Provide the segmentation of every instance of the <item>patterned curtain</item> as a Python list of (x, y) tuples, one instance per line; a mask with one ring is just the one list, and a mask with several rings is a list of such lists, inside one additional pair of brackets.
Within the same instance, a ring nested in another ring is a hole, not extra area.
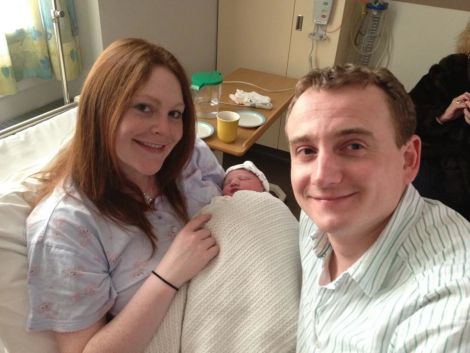
[[(17, 87), (17, 82), (29, 78), (37, 78), (49, 80), (54, 79), (60, 79), (60, 67), (55, 35), (51, 15), (51, 0), (0, 0), (0, 95), (10, 95), (16, 93)], [(81, 59), (79, 47), (78, 27), (75, 8), (73, 0), (59, 0), (61, 9), (65, 12), (65, 17), (60, 18), (60, 25), (66, 71), (68, 81), (75, 79), (79, 76), (81, 69)]]

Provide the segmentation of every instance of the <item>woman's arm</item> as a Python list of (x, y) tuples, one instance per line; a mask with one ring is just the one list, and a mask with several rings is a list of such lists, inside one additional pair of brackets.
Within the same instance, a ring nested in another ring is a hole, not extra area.
[(223, 169), (214, 154), (203, 140), (196, 138), (195, 147), (191, 159), (183, 172), (183, 178), (187, 178), (193, 176), (196, 172), (199, 173), (198, 177), (203, 184), (217, 186), (221, 190), (225, 173)]
[(197, 139), (194, 151), (191, 159), (184, 169), (180, 186), (186, 198), (187, 206), (190, 217), (196, 214), (201, 208), (210, 203), (214, 196), (218, 196), (222, 194), (222, 186), (225, 172), (210, 149), (202, 140)]
[(157, 277), (153, 276), (148, 278), (126, 306), (113, 320), (106, 324), (104, 318), (90, 327), (80, 331), (68, 333), (55, 333), (55, 337), (58, 343), (59, 349), (61, 353), (124, 352), (142, 352), (156, 331), (159, 325), (162, 321), (171, 302), (175, 294), (175, 290), (161, 282)]
[[(174, 289), (152, 274), (143, 284), (126, 306), (112, 321), (106, 324), (104, 318), (86, 329), (70, 333), (55, 333), (61, 353), (128, 352), (143, 352), (161, 323), (176, 293)], [(208, 230), (202, 227), (210, 219), (210, 215), (201, 215), (191, 220), (178, 234), (163, 259), (157, 267), (155, 271), (168, 281), (178, 287), (190, 279), (206, 266), (211, 259), (217, 255), (219, 248)]]

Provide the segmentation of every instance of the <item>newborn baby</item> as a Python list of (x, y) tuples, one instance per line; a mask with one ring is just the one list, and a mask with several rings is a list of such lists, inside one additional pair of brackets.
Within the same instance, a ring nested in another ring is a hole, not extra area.
[(220, 248), (219, 255), (202, 271), (178, 292), (163, 322), (145, 353), (236, 353), (240, 352), (281, 353), (295, 352), (299, 300), (300, 296), (301, 274), (298, 240), (298, 222), (287, 206), (279, 199), (269, 193), (269, 184), (264, 174), (250, 161), (227, 168), (223, 189), (223, 196), (214, 197), (211, 203), (202, 208), (200, 212), (213, 215), (204, 227), (210, 230)]
[(261, 192), (265, 191), (269, 193), (269, 184), (265, 175), (250, 161), (246, 161), (243, 163), (229, 167), (226, 171), (223, 186), (223, 196), (233, 196), (234, 193), (240, 190), (249, 190)]

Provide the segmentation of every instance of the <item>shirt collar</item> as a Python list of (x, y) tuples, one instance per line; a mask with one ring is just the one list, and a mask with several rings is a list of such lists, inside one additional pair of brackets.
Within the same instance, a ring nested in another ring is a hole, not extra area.
[[(357, 282), (367, 296), (372, 296), (380, 289), (393, 262), (395, 260), (397, 251), (408, 236), (410, 231), (419, 219), (422, 212), (424, 203), (419, 194), (413, 186), (409, 185), (405, 191), (400, 201), (391, 218), (377, 240), (357, 262), (346, 271), (353, 280)], [(331, 248), (327, 235), (317, 228), (311, 235), (313, 242), (313, 249), (317, 257), (322, 258), (327, 254)]]

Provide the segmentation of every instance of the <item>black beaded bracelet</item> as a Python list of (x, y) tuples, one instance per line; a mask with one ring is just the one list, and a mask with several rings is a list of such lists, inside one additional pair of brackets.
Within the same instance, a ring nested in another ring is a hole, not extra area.
[(164, 279), (164, 278), (154, 271), (152, 269), (152, 273), (157, 277), (163, 282), (169, 286), (177, 291), (179, 290), (179, 288), (172, 284), (168, 281)]

